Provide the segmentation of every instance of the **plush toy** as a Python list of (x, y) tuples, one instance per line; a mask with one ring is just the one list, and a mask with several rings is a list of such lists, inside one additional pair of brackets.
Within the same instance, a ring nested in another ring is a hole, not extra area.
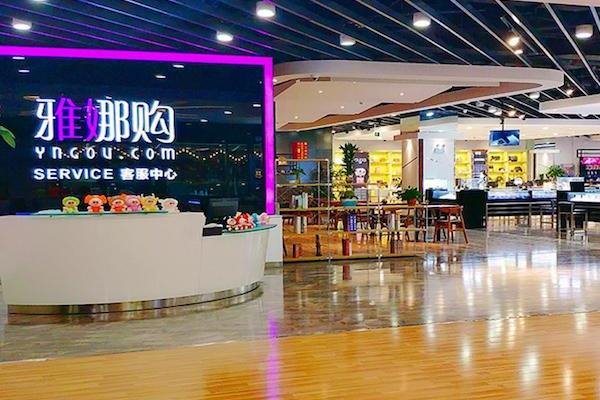
[(232, 230), (244, 230), (251, 229), (255, 227), (251, 214), (238, 212), (235, 216), (228, 219), (227, 222), (227, 229), (231, 231)]
[(166, 211), (170, 213), (175, 213), (179, 212), (178, 206), (178, 202), (176, 199), (172, 198), (168, 198), (164, 199), (160, 199), (159, 202), (163, 211)]
[(87, 210), (92, 213), (100, 213), (104, 212), (104, 206), (107, 202), (106, 196), (102, 195), (87, 195), (84, 199), (84, 203), (88, 205)]
[(143, 208), (144, 211), (148, 212), (152, 212), (159, 211), (159, 209), (158, 205), (159, 199), (152, 194), (152, 195), (147, 196), (141, 195), (140, 200), (141, 198), (141, 204)]
[(264, 212), (259, 215), (259, 224), (261, 225), (265, 225), (269, 223), (269, 215), (265, 212)]
[(141, 212), (142, 208), (140, 196), (134, 195), (127, 195), (125, 199), (125, 202), (127, 209), (128, 212)]
[(63, 208), (63, 212), (69, 214), (74, 214), (79, 212), (78, 207), (80, 204), (80, 200), (76, 197), (72, 196), (68, 196), (64, 198), (63, 198), (62, 202)]
[(110, 211), (114, 213), (123, 213), (127, 211), (126, 199), (126, 195), (119, 195), (117, 196), (113, 196), (108, 198), (108, 202), (110, 206)]
[(252, 223), (256, 226), (260, 225), (259, 218), (258, 214), (256, 213), (252, 213), (251, 216)]

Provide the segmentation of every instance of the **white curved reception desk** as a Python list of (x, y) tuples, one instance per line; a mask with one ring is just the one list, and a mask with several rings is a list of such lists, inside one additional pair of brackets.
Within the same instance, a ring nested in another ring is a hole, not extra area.
[(206, 219), (202, 213), (148, 214), (106, 214), (102, 215), (10, 216), (0, 217), (0, 277), (4, 299), (11, 313), (46, 314), (90, 313), (116, 311), (133, 311), (199, 303), (240, 295), (256, 289), (263, 277), (270, 225), (253, 230), (206, 237), (201, 236)]

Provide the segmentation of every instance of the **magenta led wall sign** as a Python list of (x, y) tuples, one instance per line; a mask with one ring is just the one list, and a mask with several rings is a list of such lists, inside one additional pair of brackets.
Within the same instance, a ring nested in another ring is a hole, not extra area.
[[(11, 46), (0, 46), (0, 56), (13, 56), (55, 58), (144, 61), (209, 64), (258, 66), (263, 68), (263, 91), (264, 95), (263, 110), (264, 138), (265, 201), (267, 214), (275, 213), (275, 151), (273, 91), (273, 68), (272, 59), (268, 57), (165, 52), (128, 51), (118, 50), (62, 48)], [(77, 138), (83, 141), (103, 142), (118, 141), (118, 135), (106, 130), (102, 120), (102, 103), (91, 99), (86, 104), (74, 104), (68, 97), (58, 99), (43, 99), (38, 102), (38, 119), (48, 122), (42, 125), (36, 139), (62, 141)], [(172, 141), (174, 132), (169, 125), (171, 116), (169, 106), (155, 105), (164, 109), (157, 121), (161, 135), (155, 135), (158, 141), (168, 143)], [(50, 107), (60, 107), (60, 112), (56, 132), (50, 131)], [(85, 114), (85, 132), (75, 131), (74, 126), (74, 112)], [(148, 142), (143, 136), (139, 139)], [(148, 117), (152, 118), (151, 112)], [(133, 133), (130, 137), (135, 137)]]

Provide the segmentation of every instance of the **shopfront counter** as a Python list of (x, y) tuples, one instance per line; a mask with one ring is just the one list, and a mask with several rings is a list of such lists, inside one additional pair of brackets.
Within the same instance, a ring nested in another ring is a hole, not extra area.
[(12, 216), (0, 217), (0, 276), (4, 301), (9, 307), (9, 312), (38, 314), (131, 311), (197, 303), (227, 298), (246, 293), (257, 288), (263, 277), (267, 245), (270, 226), (234, 234), (225, 233), (221, 236), (202, 237), (206, 217), (201, 213), (159, 214), (104, 214), (100, 215)]

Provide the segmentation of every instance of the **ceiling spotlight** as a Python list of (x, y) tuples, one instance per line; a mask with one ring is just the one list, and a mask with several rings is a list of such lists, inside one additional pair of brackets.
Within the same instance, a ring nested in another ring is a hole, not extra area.
[(216, 34), (216, 39), (220, 42), (225, 42), (225, 43), (233, 41), (233, 35), (227, 32), (221, 31), (217, 31)]
[(481, 101), (477, 101), (476, 104), (477, 107), (484, 107), (485, 104)]
[(25, 57), (21, 56), (13, 56), (12, 59), (15, 60), (25, 60)]
[(498, 108), (493, 106), (489, 106), (488, 108), (488, 112), (493, 114), (497, 112), (498, 110)]
[(518, 35), (514, 34), (507, 39), (508, 46), (515, 47), (520, 43), (521, 39)]
[(255, 103), (251, 106), (255, 108), (260, 108), (261, 106), (261, 104), (259, 103)]
[(13, 17), (12, 22), (12, 27), (16, 30), (23, 31), (27, 31), (31, 29), (33, 24), (29, 21), (21, 20)]
[(204, 119), (200, 119), (200, 122), (203, 123), (207, 123), (208, 121), (209, 120), (202, 118)]
[(570, 88), (568, 88), (567, 90), (566, 88), (565, 94), (568, 96), (572, 96), (574, 92), (574, 89)]
[(509, 117), (515, 117), (517, 112), (516, 110), (512, 109), (507, 112), (507, 113)]
[(586, 114), (581, 114), (581, 117), (585, 118), (589, 116), (589, 114), (585, 113)]
[(182, 64), (172, 64), (173, 67), (179, 69), (183, 69), (184, 67), (184, 65)]
[(333, 128), (331, 131), (332, 134), (335, 134), (336, 132), (335, 128), (334, 130)]
[(528, 93), (528, 97), (531, 99), (536, 100), (540, 98), (540, 92), (533, 92), (529, 94)]
[(593, 25), (589, 24), (588, 24), (577, 25), (575, 34), (576, 38), (581, 39), (588, 39), (592, 37), (593, 35)]
[(498, 111), (494, 112), (494, 115), (499, 116), (503, 115), (502, 114), (502, 110), (496, 110)]
[(232, 111), (228, 110), (225, 110), (224, 113), (226, 115), (232, 115)]
[(467, 115), (468, 111), (467, 109), (463, 109), (462, 111), (465, 115), (466, 113)]
[(157, 79), (166, 79), (166, 76), (162, 74), (156, 74), (155, 77)]
[(24, 74), (30, 73), (30, 70), (28, 69), (19, 69), (18, 72)]
[(425, 113), (426, 117), (430, 117), (434, 116), (434, 111), (429, 111)]
[(430, 26), (431, 24), (431, 20), (428, 16), (421, 12), (415, 12), (413, 15), (413, 26), (419, 28), (426, 28)]
[(352, 46), (356, 44), (356, 40), (353, 38), (344, 34), (340, 34), (339, 41), (340, 41), (340, 45), (346, 47)]
[(524, 52), (525, 51), (521, 48), (517, 48), (519, 49), (515, 49), (514, 52), (515, 55), (522, 55)]
[(518, 117), (519, 119), (524, 120), (525, 119), (525, 115), (524, 114), (520, 114)]
[(276, 10), (275, 6), (272, 2), (268, 1), (258, 1), (256, 4), (256, 14), (258, 17), (267, 19), (272, 18), (276, 15)]

